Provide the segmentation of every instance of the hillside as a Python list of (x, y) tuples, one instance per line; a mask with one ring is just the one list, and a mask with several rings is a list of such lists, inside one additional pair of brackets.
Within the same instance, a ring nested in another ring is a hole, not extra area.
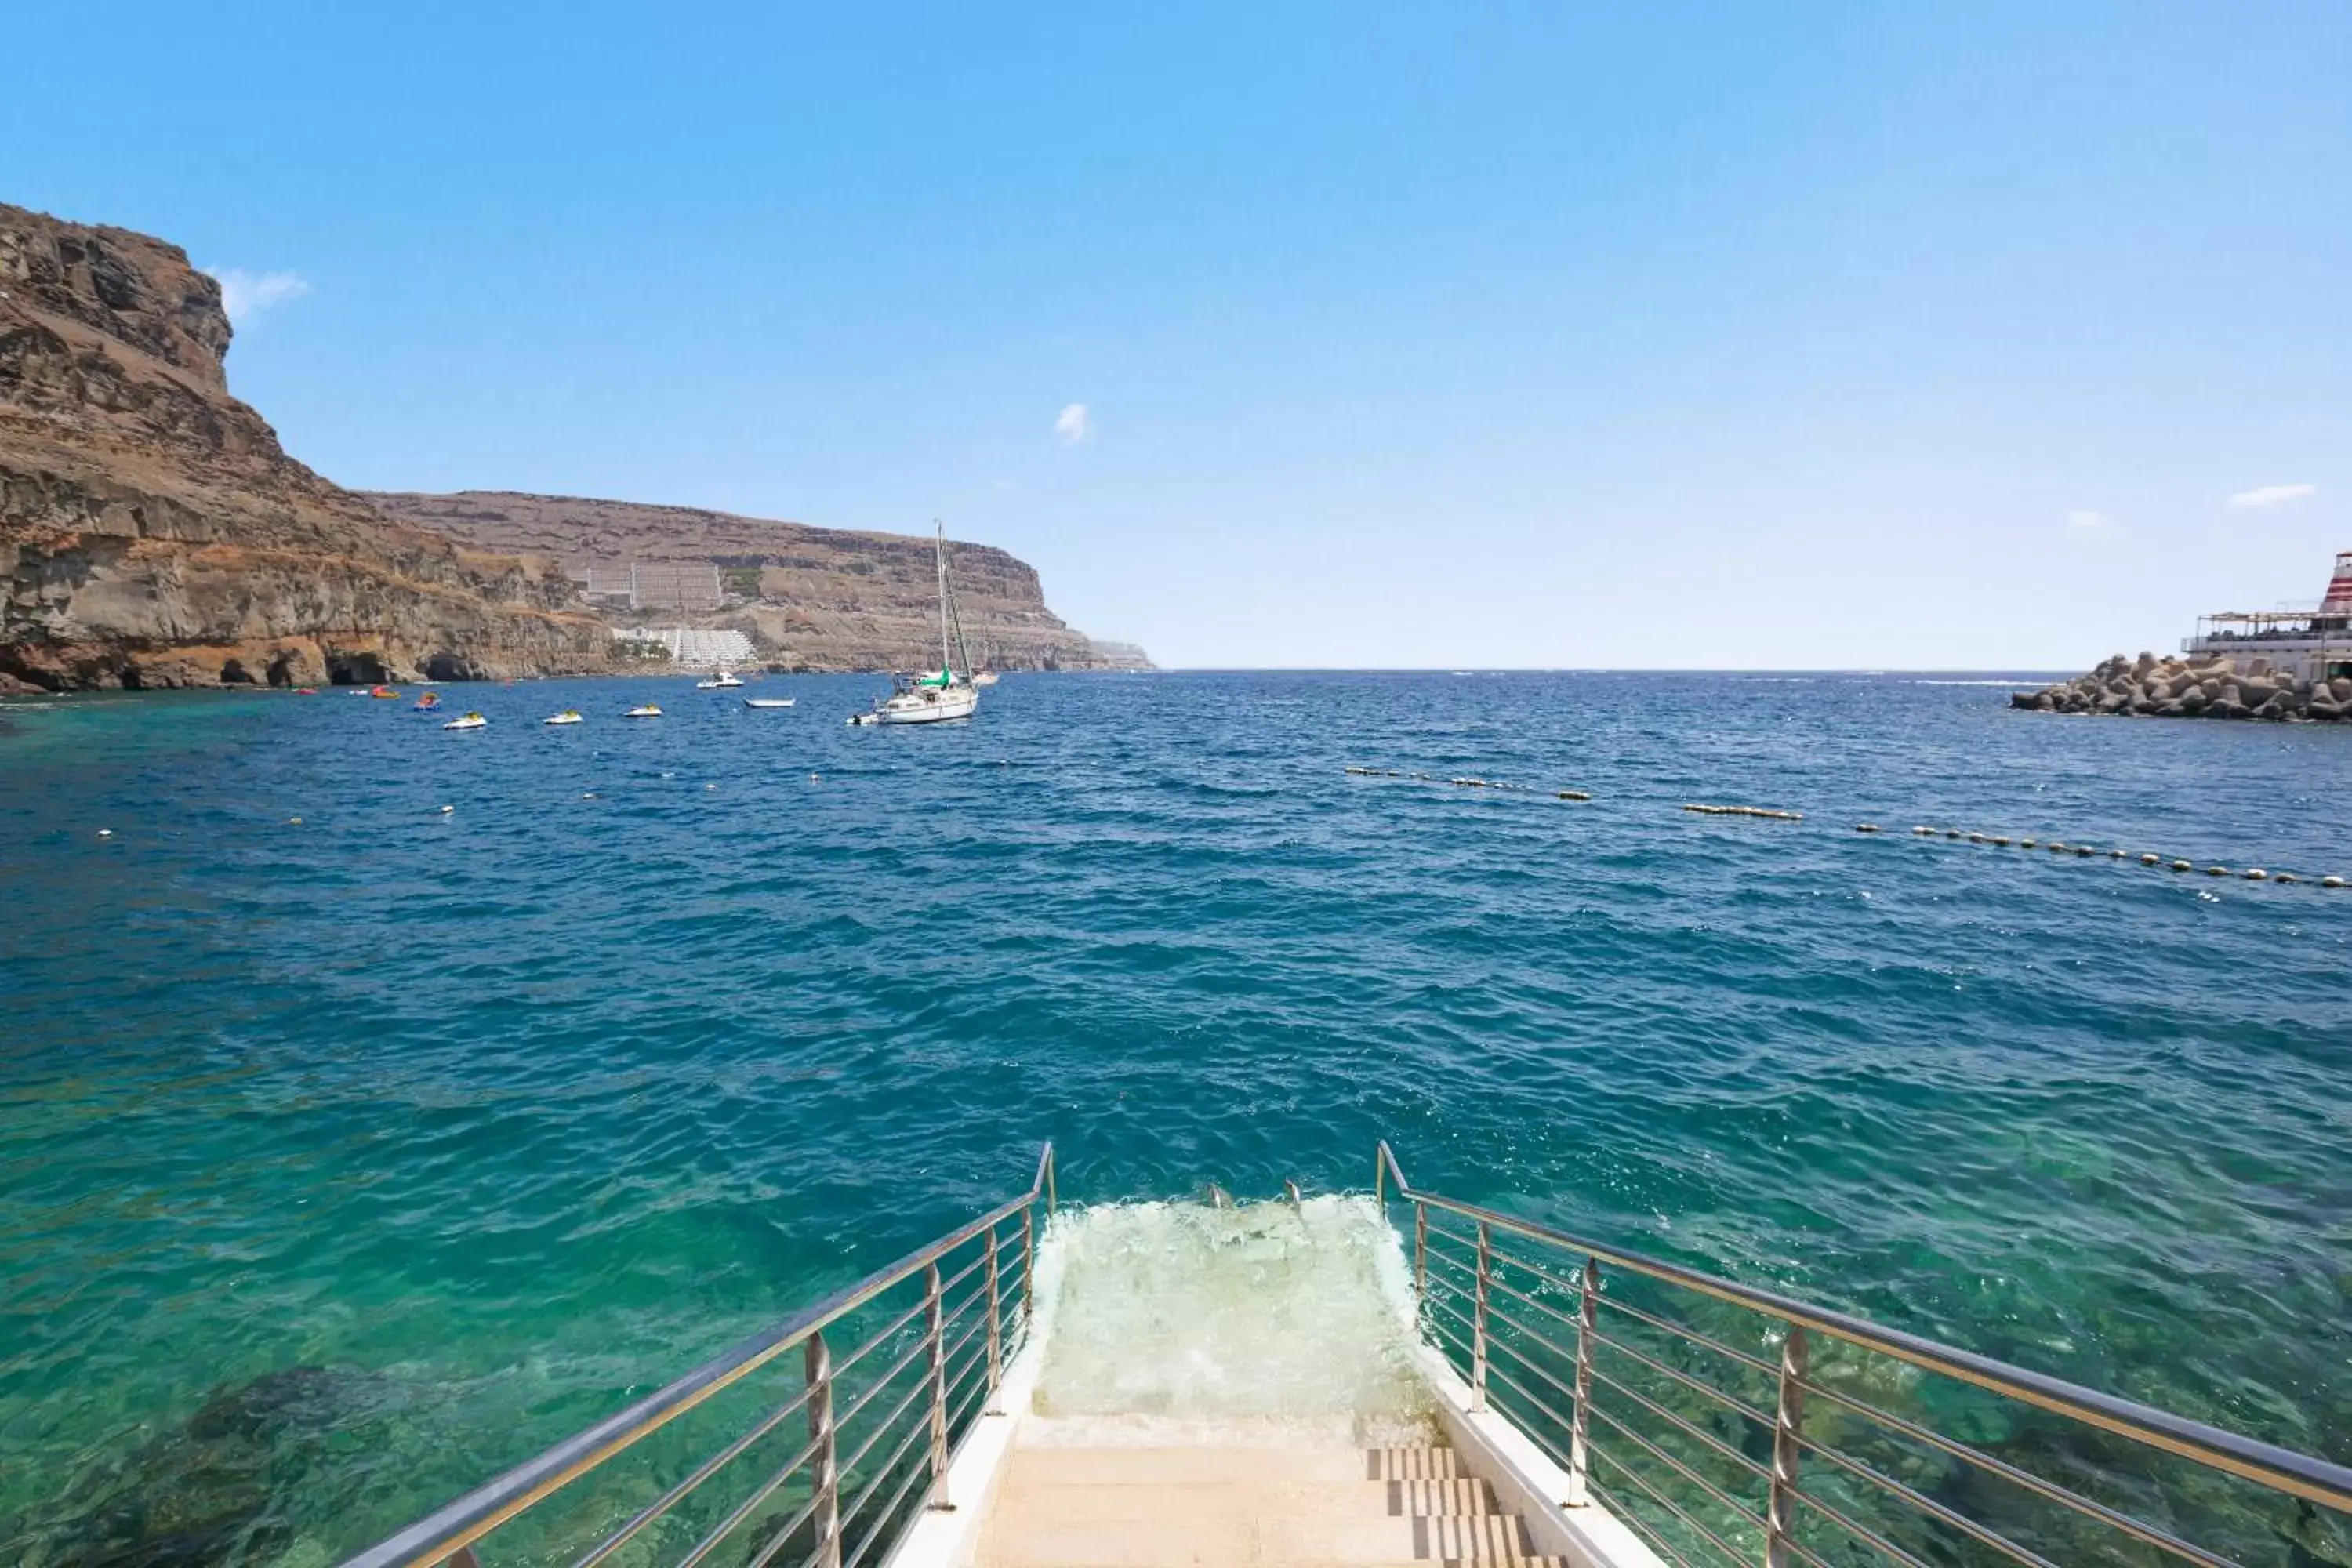
[[(634, 619), (744, 627), (796, 668), (824, 669), (904, 668), (937, 663), (937, 599), (932, 541), (927, 537), (828, 529), (697, 509), (496, 491), (448, 494), (370, 493), (367, 498), (393, 518), (438, 531), (471, 548), (554, 557), (600, 592), (599, 605), (623, 615), (633, 574), (639, 590)], [(1135, 668), (1141, 650), (1100, 648), (1050, 612), (1035, 570), (1001, 549), (950, 540), (950, 561), (968, 641), (976, 664), (1000, 669)]]
[(268, 423), (229, 393), (224, 363), (232, 334), (217, 287), (176, 247), (129, 230), (77, 224), (0, 204), (0, 689), (321, 683), (430, 672), (453, 679), (602, 669), (609, 658), (609, 628), (577, 606), (571, 583), (541, 563), (462, 548), (440, 534), (394, 521), (287, 456)]

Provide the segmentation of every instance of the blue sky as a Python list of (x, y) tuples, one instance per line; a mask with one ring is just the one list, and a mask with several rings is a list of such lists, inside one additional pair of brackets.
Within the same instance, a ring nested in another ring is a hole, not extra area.
[(2216, 3), (1717, 5), (610, 6), (37, 6), (14, 17), (0, 121), (0, 200), (158, 233), (249, 282), (287, 275), (241, 321), (231, 377), (305, 461), (356, 488), (507, 488), (705, 505), (838, 526), (950, 531), (1022, 553), (1071, 622), (1182, 664), (1362, 666), (2064, 667), (2176, 640), (2200, 611), (2316, 596), (2335, 549), (2352, 548), (2352, 5)]

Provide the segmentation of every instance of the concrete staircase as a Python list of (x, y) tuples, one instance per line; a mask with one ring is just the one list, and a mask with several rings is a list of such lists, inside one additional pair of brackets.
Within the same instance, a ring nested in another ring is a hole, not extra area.
[(1178, 1568), (1181, 1565), (1278, 1565), (1282, 1568), (1378, 1568), (1404, 1563), (1506, 1563), (1528, 1568), (1567, 1568), (1566, 1560), (1536, 1556), (1520, 1519), (1499, 1509), (1487, 1483), (1462, 1473), (1449, 1447), (1307, 1448), (1228, 1447), (1073, 1447), (1016, 1445), (978, 1542), (976, 1568)]

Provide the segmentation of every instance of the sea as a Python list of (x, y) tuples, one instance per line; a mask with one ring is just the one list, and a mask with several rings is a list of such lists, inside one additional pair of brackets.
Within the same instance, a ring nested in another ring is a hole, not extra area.
[[(2352, 873), (2352, 729), (2067, 718), (2011, 710), (2025, 673), (1459, 673), (1009, 674), (967, 724), (852, 729), (875, 678), (767, 676), (746, 690), (798, 702), (765, 711), (676, 679), (448, 686), (438, 714), (349, 691), (90, 695), (0, 705), (0, 1562), (196, 1561), (120, 1545), (169, 1535), (189, 1449), (259, 1388), (325, 1414), (233, 1478), (271, 1520), (222, 1560), (319, 1568), (1026, 1185), (1049, 1140), (1066, 1205), (1181, 1209), (1217, 1186), (1244, 1198), (1368, 1192), (1382, 1138), (1416, 1184), (1801, 1297), (2344, 1462), (2352, 1456), (2352, 892), (2319, 881)], [(1689, 804), (1759, 805), (1801, 819), (1691, 813)]]

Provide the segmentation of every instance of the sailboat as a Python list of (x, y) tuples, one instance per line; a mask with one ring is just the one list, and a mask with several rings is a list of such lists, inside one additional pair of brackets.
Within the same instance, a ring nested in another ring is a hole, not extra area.
[(851, 724), (905, 724), (935, 722), (968, 718), (976, 710), (980, 693), (968, 674), (971, 668), (950, 575), (943, 524), (935, 521), (935, 553), (940, 608), (941, 664), (940, 669), (895, 681), (893, 690), (866, 712), (851, 716)]

